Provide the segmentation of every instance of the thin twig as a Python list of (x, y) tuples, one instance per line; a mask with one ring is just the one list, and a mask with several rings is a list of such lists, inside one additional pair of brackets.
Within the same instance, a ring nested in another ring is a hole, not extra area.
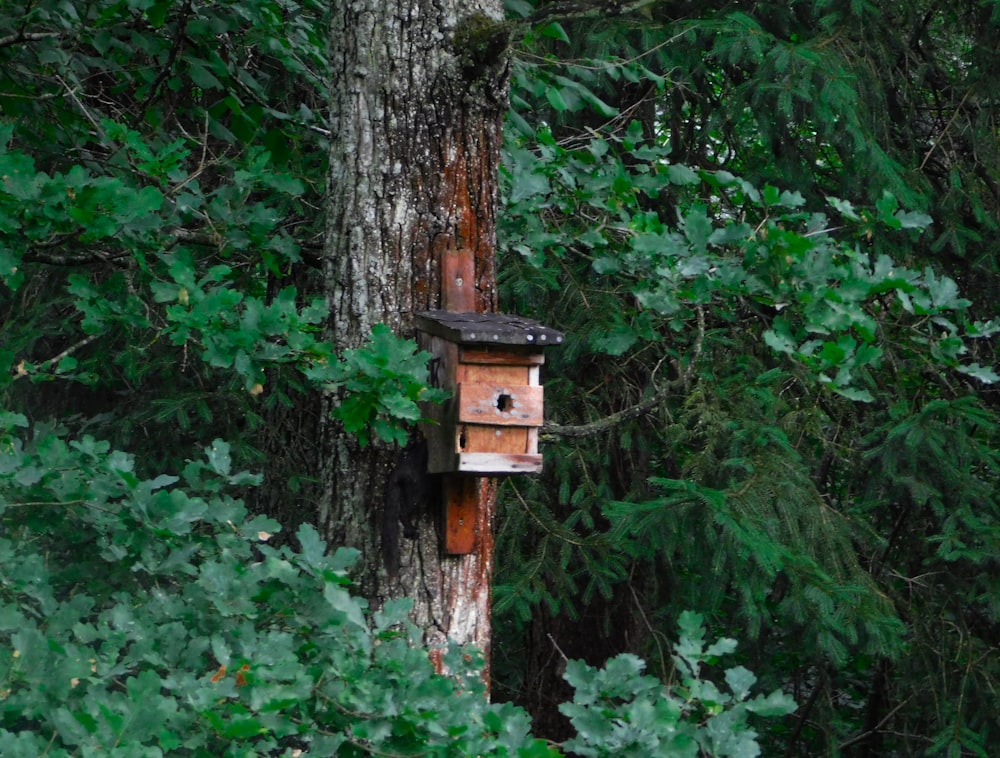
[(581, 61), (590, 59), (583, 59), (579, 62), (573, 59), (552, 59), (518, 50), (516, 55), (523, 59), (535, 59), (542, 65), (562, 66), (595, 71), (604, 71), (612, 67), (625, 66), (636, 62), (675, 42), (697, 27), (692, 26), (654, 46), (628, 59), (610, 61), (597, 65), (590, 65)]
[(521, 494), (516, 486), (512, 486), (514, 494), (525, 510), (544, 532), (559, 540), (578, 547), (585, 547), (585, 542), (572, 539), (563, 534), (558, 533), (540, 519), (530, 507), (525, 499)]
[(926, 153), (919, 167), (919, 171), (923, 171), (927, 163), (935, 150), (941, 143), (948, 132), (956, 120), (965, 103), (971, 94), (971, 87), (965, 94), (939, 136), (932, 144)]
[[(64, 358), (70, 355), (77, 350), (96, 340), (99, 335), (95, 334), (86, 336), (86, 337), (55, 356), (40, 363), (37, 367), (40, 371), (51, 365), (56, 365)], [(30, 374), (19, 366), (19, 370), (16, 373), (15, 380)]]
[(652, 637), (655, 645), (657, 649), (662, 677), (665, 678), (667, 674), (667, 670), (666, 657), (661, 640), (663, 635), (654, 628), (647, 615), (640, 601), (638, 594), (630, 580), (628, 587), (633, 598), (634, 603), (648, 631)]
[(558, 654), (560, 655), (564, 662), (564, 663), (568, 663), (570, 659), (567, 656), (564, 652), (560, 647), (551, 633), (548, 633), (547, 636), (550, 641)]
[(911, 698), (907, 698), (892, 709), (871, 729), (846, 741), (838, 746), (838, 752), (842, 751), (847, 748), (864, 740), (878, 732), (896, 713), (908, 703)]
[(68, 85), (60, 76), (56, 75), (55, 79), (66, 89), (67, 93), (93, 127), (100, 138), (105, 142), (109, 141), (105, 132), (99, 123), (91, 114), (87, 108), (77, 96), (75, 90)]

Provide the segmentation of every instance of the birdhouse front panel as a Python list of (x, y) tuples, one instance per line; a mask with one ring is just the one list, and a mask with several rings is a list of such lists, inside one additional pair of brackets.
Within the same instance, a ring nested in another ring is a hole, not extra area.
[[(425, 415), (434, 421), (423, 428), (429, 444), (429, 472), (492, 475), (536, 472), (541, 470), (542, 457), (538, 452), (538, 430), (543, 422), (543, 389), (540, 384), (540, 366), (545, 362), (539, 345), (530, 343), (522, 332), (512, 336), (506, 333), (513, 318), (522, 330), (523, 324), (532, 322), (514, 317), (433, 312), (435, 318), (418, 318), (421, 346), (432, 354), (431, 382), (453, 395), (444, 405), (425, 407)], [(539, 332), (534, 337), (544, 336), (555, 344), (562, 340), (560, 333), (535, 325)]]
[(539, 354), (504, 351), (460, 349), (455, 398), (457, 415), (456, 422), (455, 451), (459, 455), (457, 471), (480, 472), (490, 468), (490, 473), (519, 473), (539, 471), (542, 467), (537, 445), (537, 430), (543, 422), (543, 389), (539, 384), (539, 367), (544, 357)]

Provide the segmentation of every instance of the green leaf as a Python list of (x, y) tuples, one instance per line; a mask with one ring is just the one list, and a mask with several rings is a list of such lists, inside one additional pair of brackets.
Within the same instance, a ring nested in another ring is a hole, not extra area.
[(847, 386), (831, 385), (831, 389), (836, 393), (848, 399), (853, 401), (869, 403), (874, 401), (873, 395), (867, 390), (861, 389), (854, 387)]
[(910, 212), (898, 211), (893, 215), (899, 222), (900, 228), (907, 229), (925, 229), (933, 223), (933, 219), (927, 214), (916, 212)]
[(563, 27), (559, 22), (553, 22), (538, 30), (538, 33), (542, 36), (546, 37), (569, 44), (570, 40)]
[(203, 89), (210, 90), (217, 89), (221, 90), (225, 87), (210, 71), (197, 60), (188, 58), (189, 74), (194, 84)]
[(612, 274), (621, 271), (622, 267), (620, 262), (617, 258), (609, 256), (604, 256), (594, 259), (592, 266), (595, 272), (599, 274)]
[(681, 164), (670, 164), (667, 169), (668, 178), (671, 184), (683, 186), (688, 186), (700, 184), (701, 180), (700, 176), (692, 169), (688, 166)]
[(739, 666), (726, 670), (725, 675), (726, 682), (732, 693), (735, 700), (741, 701), (747, 698), (751, 689), (757, 680), (756, 676), (751, 672), (742, 666)]
[(381, 404), (393, 417), (411, 421), (418, 421), (421, 417), (420, 410), (416, 403), (408, 398), (397, 395), (389, 395), (381, 398)]
[(295, 534), (300, 546), (300, 555), (306, 564), (315, 568), (320, 568), (326, 565), (325, 555), (326, 557), (327, 546), (313, 526), (309, 524), (302, 524)]
[(684, 217), (684, 233), (696, 252), (702, 253), (707, 250), (708, 241), (713, 231), (712, 221), (707, 215), (705, 206), (694, 205)]
[(332, 609), (343, 614), (349, 622), (359, 629), (367, 630), (367, 625), (363, 613), (361, 603), (342, 587), (338, 584), (328, 583), (323, 588), (323, 596)]
[(827, 196), (826, 200), (843, 216), (849, 220), (854, 221), (861, 221), (861, 218), (854, 209), (853, 205), (849, 202), (832, 196)]
[(244, 739), (256, 736), (267, 731), (258, 719), (254, 718), (240, 718), (227, 723), (223, 731), (224, 736), (229, 739)]
[(554, 86), (546, 87), (545, 94), (547, 99), (552, 107), (558, 112), (563, 112), (568, 110), (569, 106), (563, 96), (563, 90)]
[(993, 368), (981, 366), (978, 362), (970, 364), (957, 366), (957, 370), (962, 373), (977, 379), (985, 384), (991, 384), (1000, 381), (1000, 376), (995, 372)]
[(231, 467), (230, 444), (222, 440), (216, 438), (206, 450), (206, 457), (213, 471), (221, 476), (229, 476)]

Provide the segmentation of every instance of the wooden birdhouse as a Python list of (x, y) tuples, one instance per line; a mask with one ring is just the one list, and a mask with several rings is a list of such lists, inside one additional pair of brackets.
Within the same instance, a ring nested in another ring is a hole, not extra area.
[(500, 314), (456, 313), (441, 311), (426, 311), (415, 314), (420, 346), (431, 353), (430, 383), (448, 391), (452, 398), (440, 405), (429, 405), (423, 412), (433, 423), (424, 425), (423, 431), (428, 443), (428, 473), (456, 473), (489, 476), (539, 472), (542, 467), (542, 457), (538, 451), (538, 431), (543, 421), (543, 389), (540, 382), (540, 367), (544, 361), (543, 348), (563, 342), (563, 334), (529, 319)]

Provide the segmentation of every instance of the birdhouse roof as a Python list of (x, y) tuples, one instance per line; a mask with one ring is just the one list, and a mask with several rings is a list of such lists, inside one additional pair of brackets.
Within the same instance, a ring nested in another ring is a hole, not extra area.
[(446, 311), (434, 310), (415, 313), (415, 325), (423, 331), (462, 345), (497, 345), (542, 347), (560, 344), (565, 337), (562, 333), (530, 319), (507, 314), (455, 313)]

